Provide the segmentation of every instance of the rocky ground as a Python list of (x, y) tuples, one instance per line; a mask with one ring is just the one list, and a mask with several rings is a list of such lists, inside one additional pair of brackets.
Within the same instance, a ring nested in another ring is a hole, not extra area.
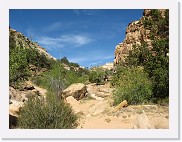
[(169, 127), (169, 110), (167, 106), (149, 105), (128, 105), (127, 107), (119, 106), (115, 106), (117, 107), (112, 106), (113, 102), (112, 97), (112, 92), (113, 88), (110, 87), (109, 84), (104, 85), (100, 85), (90, 84), (88, 85), (87, 86), (87, 92), (86, 97), (85, 97), (78, 101), (71, 96), (70, 96), (66, 98), (68, 103), (70, 103), (73, 109), (79, 116), (79, 124), (78, 129), (133, 129), (168, 129)]
[[(113, 88), (108, 83), (104, 85), (100, 85), (90, 84), (86, 85), (79, 83), (73, 84), (64, 91), (63, 92), (66, 102), (70, 104), (75, 113), (79, 116), (78, 125), (77, 129), (169, 129), (169, 110), (168, 106), (150, 105), (138, 105), (134, 106), (134, 105), (127, 104), (127, 101), (123, 101), (117, 106), (113, 106), (113, 102), (112, 95)], [(24, 89), (20, 91), (18, 91), (10, 87), (10, 103), (9, 107), (10, 119), (12, 118), (12, 122), (18, 116), (19, 108), (23, 107), (24, 102), (31, 96), (34, 95), (45, 96), (46, 90), (39, 87), (35, 85), (30, 82), (26, 82)]]

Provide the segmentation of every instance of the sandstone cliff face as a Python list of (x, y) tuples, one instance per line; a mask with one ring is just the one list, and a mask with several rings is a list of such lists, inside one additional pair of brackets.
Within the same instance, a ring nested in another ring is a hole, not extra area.
[(19, 46), (23, 48), (34, 48), (36, 49), (41, 53), (45, 54), (46, 56), (47, 57), (51, 59), (55, 59), (55, 58), (51, 56), (51, 55), (47, 53), (47, 51), (35, 42), (33, 42), (26, 37), (21, 33), (11, 28), (9, 28), (9, 48), (11, 48), (15, 46)]
[[(149, 40), (150, 34), (150, 29), (145, 29), (144, 26), (144, 19), (146, 18), (150, 18), (151, 10), (147, 9), (145, 11), (144, 9), (143, 16), (139, 21), (134, 21), (128, 25), (127, 29), (126, 27), (126, 33), (125, 31), (126, 36), (123, 42), (118, 44), (116, 47), (115, 51), (114, 55), (115, 54), (114, 64), (118, 64), (120, 62), (124, 61), (126, 56), (130, 55), (129, 54), (129, 51), (132, 50), (134, 44), (135, 45), (141, 45), (142, 40), (143, 41), (147, 43), (149, 49), (152, 48), (152, 42), (150, 38)], [(165, 15), (165, 10), (162, 10), (162, 9), (158, 11), (160, 11), (163, 18)]]

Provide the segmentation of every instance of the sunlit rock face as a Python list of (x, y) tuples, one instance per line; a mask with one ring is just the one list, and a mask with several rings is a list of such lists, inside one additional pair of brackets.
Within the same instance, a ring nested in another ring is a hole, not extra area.
[[(114, 54), (115, 55), (114, 64), (118, 64), (120, 62), (124, 62), (126, 57), (127, 56), (129, 55), (129, 51), (132, 50), (133, 46), (136, 45), (136, 46), (138, 45), (140, 46), (142, 42), (146, 42), (148, 46), (147, 48), (151, 49), (152, 47), (152, 40), (150, 38), (150, 29), (145, 29), (144, 26), (144, 22), (145, 18), (150, 18), (151, 16), (151, 10), (147, 9), (145, 9), (143, 13), (143, 16), (138, 21), (134, 21), (128, 24), (128, 25), (125, 32), (126, 35), (124, 41), (118, 44), (116, 47)], [(160, 11), (163, 18), (165, 17), (165, 10), (163, 9), (158, 10)]]
[(20, 32), (16, 31), (16, 30), (11, 28), (10, 26), (9, 29), (9, 48), (16, 47), (28, 48), (32, 48), (36, 49), (41, 53), (45, 54), (48, 58), (56, 60), (56, 59), (49, 54), (47, 53), (46, 49), (40, 46), (37, 42), (34, 42), (30, 39), (32, 38), (30, 36), (29, 38), (24, 35)]

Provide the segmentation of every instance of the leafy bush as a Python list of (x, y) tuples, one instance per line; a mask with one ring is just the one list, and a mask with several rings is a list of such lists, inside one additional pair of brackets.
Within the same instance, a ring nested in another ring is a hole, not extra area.
[(155, 98), (162, 99), (169, 97), (169, 55), (168, 57), (169, 49), (169, 10), (166, 10), (165, 14), (165, 18), (162, 17), (160, 12), (157, 10), (153, 10), (151, 11), (152, 15), (151, 18), (144, 21), (145, 22), (150, 22), (153, 24), (146, 24), (145, 27), (151, 30), (150, 35), (150, 39), (152, 39), (152, 49), (148, 50), (147, 48), (148, 46), (144, 41), (140, 47), (134, 47), (134, 51), (130, 51), (130, 53), (127, 60), (129, 66), (144, 66), (144, 71), (148, 73), (150, 78), (152, 81), (153, 95)]
[(43, 53), (41, 53), (37, 50), (33, 48), (26, 48), (18, 46), (14, 47), (11, 47), (9, 53), (9, 73), (10, 79), (9, 77), (10, 86), (14, 86), (15, 88), (15, 84), (17, 87), (19, 83), (23, 81), (29, 79), (27, 78), (31, 77), (31, 72), (29, 66), (30, 65), (34, 65), (37, 67), (38, 71), (42, 68), (46, 68), (48, 69), (50, 68), (53, 61), (52, 60), (47, 58)]
[(67, 57), (64, 57), (60, 59), (60, 62), (65, 64), (68, 65), (69, 65), (69, 59), (68, 61)]
[[(70, 85), (74, 83), (84, 83), (86, 82), (88, 78), (86, 74), (80, 74), (79, 69), (78, 71), (70, 70), (66, 70), (60, 62), (61, 61), (54, 61), (53, 65), (52, 65), (51, 69), (50, 69), (46, 72), (45, 72), (40, 76), (32, 78), (32, 81), (39, 86), (40, 86), (47, 89), (50, 92), (52, 92), (59, 95), (62, 91)], [(84, 73), (83, 70), (82, 73)]]
[(146, 103), (150, 101), (152, 97), (152, 86), (151, 82), (148, 78), (148, 75), (145, 73), (144, 72), (142, 67), (138, 68), (134, 68), (124, 67), (120, 66), (122, 67), (118, 67), (117, 72), (114, 76), (112, 81), (111, 83), (116, 86), (116, 90), (114, 92), (114, 105), (116, 105), (123, 101), (124, 100), (128, 100), (126, 101), (130, 104), (133, 104)]
[(27, 60), (28, 64), (34, 65), (38, 68), (38, 72), (41, 68), (45, 68), (50, 69), (52, 62), (53, 62), (52, 59), (48, 59), (44, 53), (39, 53), (41, 52), (33, 48), (26, 48), (27, 56), (28, 54)]
[(27, 54), (26, 49), (19, 47), (15, 47), (17, 48), (10, 48), (9, 63), (9, 82), (11, 86), (12, 86), (22, 81), (27, 79), (30, 75), (30, 73), (28, 69)]
[(69, 105), (64, 103), (63, 100), (58, 99), (55, 95), (50, 95), (50, 94), (46, 97), (47, 99), (46, 100), (42, 98), (34, 97), (36, 98), (30, 98), (25, 104), (20, 113), (18, 120), (18, 126), (19, 128), (28, 129), (66, 129), (75, 128), (77, 125), (76, 120), (77, 122), (77, 117), (73, 112)]
[(96, 83), (97, 85), (102, 84), (103, 84), (105, 80), (104, 80), (106, 76), (105, 70), (104, 72), (101, 68), (96, 68), (90, 72), (89, 77), (89, 81), (92, 83)]

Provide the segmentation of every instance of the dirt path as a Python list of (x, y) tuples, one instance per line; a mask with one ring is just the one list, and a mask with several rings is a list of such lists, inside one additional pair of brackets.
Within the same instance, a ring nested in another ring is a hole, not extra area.
[(78, 129), (82, 128), (85, 129), (165, 129), (169, 128), (169, 124), (168, 120), (169, 114), (168, 107), (166, 106), (150, 105), (136, 105), (138, 106), (131, 105), (127, 106), (129, 107), (122, 108), (115, 112), (112, 112), (113, 108), (112, 103), (112, 91), (113, 89), (109, 87), (109, 84), (97, 86), (92, 84), (86, 86), (88, 91), (87, 97), (79, 101), (75, 102), (75, 105), (72, 106), (75, 111), (79, 116), (79, 124)]

